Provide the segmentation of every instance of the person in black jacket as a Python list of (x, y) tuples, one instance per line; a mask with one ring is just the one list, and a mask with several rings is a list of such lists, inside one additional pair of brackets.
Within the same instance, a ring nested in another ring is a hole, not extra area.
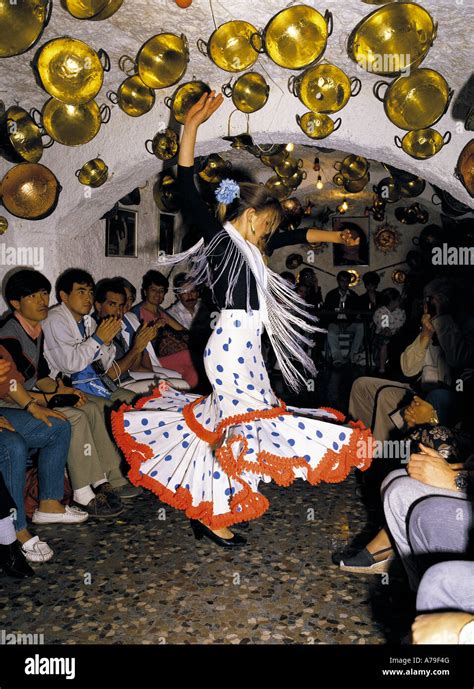
[(359, 298), (355, 292), (349, 289), (351, 275), (346, 271), (340, 271), (337, 276), (338, 288), (327, 293), (323, 307), (323, 311), (328, 327), (328, 344), (334, 367), (340, 367), (346, 362), (341, 351), (339, 337), (340, 333), (349, 333), (353, 336), (348, 356), (352, 362), (361, 347), (363, 339), (363, 324), (356, 321), (359, 310)]

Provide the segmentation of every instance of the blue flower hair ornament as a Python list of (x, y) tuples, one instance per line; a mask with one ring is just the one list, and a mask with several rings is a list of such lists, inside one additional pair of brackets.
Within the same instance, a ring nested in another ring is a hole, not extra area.
[(231, 179), (227, 178), (223, 179), (215, 191), (215, 195), (220, 204), (221, 203), (228, 205), (233, 202), (236, 198), (240, 197), (240, 188), (238, 183)]

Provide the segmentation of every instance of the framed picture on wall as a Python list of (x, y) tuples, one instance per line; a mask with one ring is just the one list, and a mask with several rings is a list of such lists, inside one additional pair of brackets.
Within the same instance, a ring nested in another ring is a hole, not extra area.
[(349, 230), (354, 239), (359, 238), (359, 244), (353, 247), (342, 244), (333, 244), (333, 264), (335, 267), (346, 266), (368, 266), (370, 258), (369, 254), (370, 240), (370, 232), (369, 217), (348, 217), (346, 215), (333, 217), (332, 222), (334, 231), (338, 231)]
[(176, 216), (174, 214), (160, 213), (159, 220), (159, 249), (167, 254), (172, 254), (174, 247), (174, 236), (175, 220)]
[(127, 210), (119, 208), (114, 214), (106, 218), (106, 238), (105, 257), (137, 257), (137, 234), (138, 212), (133, 210)]

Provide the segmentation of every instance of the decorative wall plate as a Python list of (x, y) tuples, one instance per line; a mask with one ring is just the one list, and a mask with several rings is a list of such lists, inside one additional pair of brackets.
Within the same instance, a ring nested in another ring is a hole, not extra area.
[(384, 223), (378, 227), (374, 236), (374, 241), (376, 249), (384, 253), (390, 253), (396, 250), (401, 243), (401, 234), (396, 228), (396, 227), (388, 223)]

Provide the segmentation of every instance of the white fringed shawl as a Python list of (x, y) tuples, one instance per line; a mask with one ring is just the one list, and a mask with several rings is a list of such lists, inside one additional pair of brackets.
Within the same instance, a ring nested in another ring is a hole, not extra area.
[[(275, 352), (282, 373), (289, 386), (296, 392), (307, 380), (294, 364), (294, 360), (300, 361), (308, 372), (314, 376), (317, 372), (313, 362), (304, 349), (303, 344), (310, 346), (314, 344), (312, 339), (303, 333), (327, 332), (315, 325), (318, 319), (308, 312), (308, 305), (279, 275), (267, 267), (258, 248), (243, 238), (230, 222), (226, 222), (222, 231), (218, 233), (206, 247), (203, 239), (186, 251), (175, 255), (160, 255), (158, 261), (162, 266), (171, 265), (192, 260), (192, 266), (189, 272), (189, 284), (196, 285), (204, 283), (212, 288), (224, 270), (229, 270), (228, 288), (226, 292), (225, 307), (230, 309), (233, 305), (233, 291), (239, 272), (245, 267), (247, 280), (247, 311), (250, 311), (250, 271), (255, 278), (262, 321)], [(221, 240), (227, 234), (232, 239), (215, 268), (213, 280), (208, 262), (209, 255), (216, 261), (216, 251)]]

